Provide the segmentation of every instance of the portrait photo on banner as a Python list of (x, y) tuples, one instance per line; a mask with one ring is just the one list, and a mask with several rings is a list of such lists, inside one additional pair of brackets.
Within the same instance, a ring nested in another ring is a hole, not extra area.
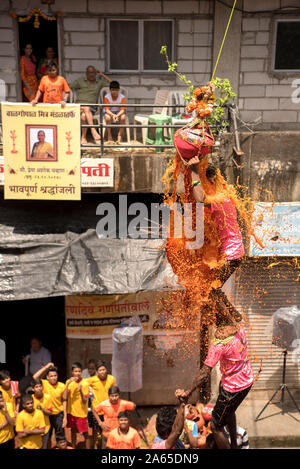
[(57, 125), (43, 125), (43, 124), (39, 126), (37, 125), (26, 125), (26, 161), (44, 161), (54, 162), (58, 161), (57, 146)]

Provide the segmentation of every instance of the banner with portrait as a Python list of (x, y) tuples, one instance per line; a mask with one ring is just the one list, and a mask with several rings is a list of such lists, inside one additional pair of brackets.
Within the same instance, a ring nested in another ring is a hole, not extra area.
[[(167, 292), (139, 292), (131, 294), (113, 295), (95, 295), (65, 296), (66, 337), (71, 338), (88, 338), (93, 339), (98, 338), (111, 337), (114, 328), (120, 324), (123, 319), (136, 315), (138, 315), (143, 326), (143, 333), (150, 333), (157, 332), (166, 328), (170, 330), (170, 325), (166, 317), (164, 304), (173, 293)], [(172, 329), (182, 330), (174, 323)]]
[(12, 103), (2, 103), (3, 146), (4, 164), (4, 199), (69, 200), (81, 200), (80, 140), (80, 106), (76, 104), (67, 104), (63, 109), (60, 105), (40, 104), (33, 106), (29, 103), (20, 104)]

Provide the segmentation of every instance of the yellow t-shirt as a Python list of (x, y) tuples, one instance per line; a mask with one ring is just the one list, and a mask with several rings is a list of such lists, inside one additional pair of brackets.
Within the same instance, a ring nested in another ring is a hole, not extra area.
[[(13, 426), (12, 426), (8, 424), (1, 430), (0, 431), (0, 444), (6, 443), (8, 441), (14, 438), (14, 431)], [(14, 413), (13, 404), (9, 403), (6, 403), (7, 410), (10, 416), (13, 418), (15, 417)], [(6, 418), (6, 417), (4, 412), (2, 408), (0, 411), (0, 427), (4, 422)]]
[(3, 398), (6, 403), (9, 403), (13, 405), (13, 409), (15, 412), (16, 406), (16, 401), (15, 397), (14, 397), (12, 392), (12, 388), (11, 387), (8, 391), (6, 390), (1, 386), (0, 385), (0, 389), (2, 392)]
[[(44, 416), (42, 411), (35, 409), (31, 414), (23, 410), (17, 415), (16, 422), (16, 432), (21, 433), (25, 429), (31, 430), (36, 429), (45, 429), (46, 426)], [(27, 449), (41, 449), (42, 445), (42, 434), (38, 435), (30, 435), (20, 439), (20, 449), (26, 448)]]
[(51, 400), (52, 414), (54, 415), (58, 414), (63, 411), (63, 404), (62, 397), (65, 390), (65, 384), (61, 382), (57, 382), (57, 384), (53, 386), (47, 381), (49, 380), (42, 380), (43, 387), (43, 391), (44, 393), (49, 395)]
[[(88, 407), (89, 385), (87, 379), (83, 379), (78, 383), (74, 381), (69, 385), (68, 390), (68, 396), (67, 413), (75, 417), (79, 417), (83, 418), (87, 417), (88, 411)], [(82, 387), (82, 392), (83, 396), (87, 398), (86, 403), (83, 403), (79, 387), (80, 384)], [(70, 381), (68, 380), (66, 384)]]
[[(42, 398), (40, 399), (37, 398), (33, 395), (34, 408), (36, 409), (38, 405), (39, 405), (46, 410), (51, 411), (52, 411), (52, 407), (51, 398), (49, 395), (44, 393)], [(44, 434), (46, 435), (49, 432), (51, 424), (50, 426), (50, 423), (49, 416), (43, 413), (45, 421), (46, 426)]]
[(91, 388), (94, 395), (94, 398), (92, 402), (92, 407), (94, 408), (95, 407), (102, 402), (108, 399), (108, 391), (111, 386), (115, 386), (116, 384), (115, 378), (112, 375), (108, 374), (106, 380), (104, 381), (100, 380), (97, 375), (89, 378), (87, 380)]

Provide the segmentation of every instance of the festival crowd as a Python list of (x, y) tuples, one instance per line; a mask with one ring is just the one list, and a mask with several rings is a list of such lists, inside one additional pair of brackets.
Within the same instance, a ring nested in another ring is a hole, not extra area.
[[(131, 427), (131, 415), (136, 407), (135, 403), (120, 398), (120, 390), (114, 377), (108, 373), (107, 366), (104, 362), (89, 359), (87, 369), (83, 370), (81, 364), (76, 362), (72, 364), (72, 376), (65, 383), (58, 381), (58, 369), (51, 362), (45, 365), (32, 376), (31, 374), (22, 379), (19, 383), (11, 380), (9, 371), (5, 370), (0, 371), (0, 449), (75, 449), (78, 445), (77, 434), (80, 434), (80, 445), (84, 444), (86, 449), (132, 449), (147, 448), (148, 442), (143, 430)], [(195, 449), (216, 448), (212, 435), (211, 424), (213, 404), (204, 405), (199, 403), (195, 405), (187, 404), (179, 398), (179, 407), (168, 406), (160, 409), (156, 418), (156, 435), (152, 444), (152, 449)], [(238, 448), (248, 449), (248, 438), (245, 429), (237, 427)], [(229, 434), (225, 427), (226, 436), (230, 442)]]

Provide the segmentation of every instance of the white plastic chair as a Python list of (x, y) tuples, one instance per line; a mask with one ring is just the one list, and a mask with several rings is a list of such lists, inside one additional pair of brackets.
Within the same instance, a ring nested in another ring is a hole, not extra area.
[[(167, 109), (169, 108), (163, 106), (168, 104), (169, 96), (169, 90), (157, 90), (154, 102), (154, 106), (151, 113), (147, 114), (149, 115), (138, 114), (134, 116), (134, 126), (138, 123), (142, 125), (148, 125), (148, 116), (152, 114), (162, 114), (167, 115)], [(147, 132), (147, 128), (142, 128), (142, 137), (143, 143), (145, 146), (146, 142)], [(137, 128), (134, 128), (134, 140), (137, 140), (136, 132)]]
[[(180, 90), (176, 90), (170, 91), (169, 102), (170, 105), (175, 105), (179, 107), (172, 108), (168, 108), (169, 114), (170, 117), (174, 114), (180, 113), (184, 113), (185, 111), (185, 107), (186, 103), (184, 97), (181, 95), (183, 94), (185, 90), (184, 89)], [(172, 123), (173, 125), (180, 124), (183, 126), (192, 121), (193, 117), (191, 117), (187, 119), (177, 119), (176, 117), (172, 117)]]
[[(104, 99), (105, 95), (109, 92), (109, 87), (103, 87), (100, 92), (98, 100), (98, 103), (104, 103)], [(128, 95), (128, 91), (125, 87), (120, 87), (120, 93), (124, 95), (127, 103)], [(130, 128), (126, 126), (126, 134), (128, 143), (130, 143)], [(125, 125), (129, 125), (129, 119), (126, 111), (125, 120)], [(95, 115), (94, 118), (98, 121), (98, 125), (100, 125), (100, 112), (99, 115)], [(106, 124), (105, 117), (105, 112), (103, 108), (103, 124)]]

